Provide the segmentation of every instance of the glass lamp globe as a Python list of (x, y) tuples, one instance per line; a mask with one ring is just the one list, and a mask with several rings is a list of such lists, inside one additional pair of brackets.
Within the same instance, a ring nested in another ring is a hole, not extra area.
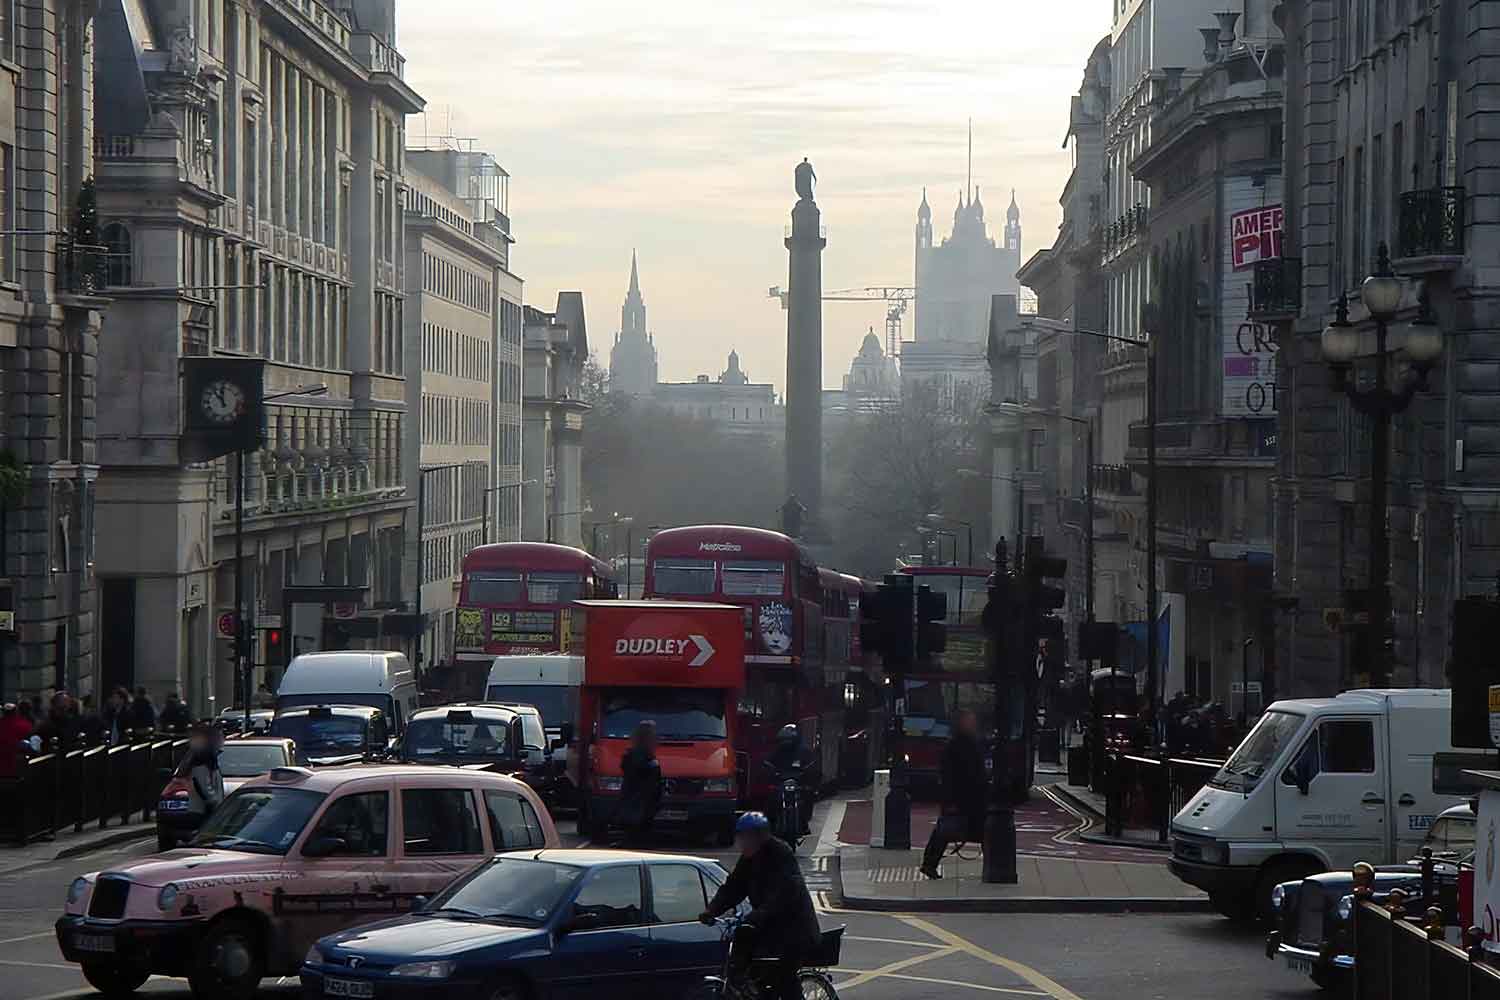
[(1390, 274), (1375, 274), (1366, 278), (1361, 287), (1361, 299), (1372, 317), (1378, 320), (1386, 320), (1395, 315), (1400, 305), (1404, 283), (1400, 278)]
[(1358, 350), (1359, 336), (1354, 327), (1348, 323), (1335, 320), (1326, 327), (1321, 336), (1322, 353), (1327, 362), (1337, 365), (1346, 365), (1352, 362)]
[(1411, 323), (1405, 337), (1405, 353), (1412, 362), (1419, 364), (1430, 364), (1440, 356), (1443, 350), (1443, 339), (1441, 330), (1431, 321), (1416, 320)]

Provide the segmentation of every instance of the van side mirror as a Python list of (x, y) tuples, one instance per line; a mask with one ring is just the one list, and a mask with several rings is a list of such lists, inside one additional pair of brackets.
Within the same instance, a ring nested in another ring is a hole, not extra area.
[(427, 896), (423, 895), (416, 895), (412, 899), (410, 908), (412, 912), (419, 912), (423, 910), (427, 907), (429, 900)]

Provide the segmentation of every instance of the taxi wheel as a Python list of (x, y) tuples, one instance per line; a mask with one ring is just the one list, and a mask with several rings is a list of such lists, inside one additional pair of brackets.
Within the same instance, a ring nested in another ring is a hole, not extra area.
[(228, 919), (211, 928), (202, 943), (196, 965), (188, 977), (192, 993), (197, 1000), (251, 1000), (264, 974), (264, 964), (258, 935), (253, 927), (243, 920)]
[(82, 972), (87, 982), (103, 995), (110, 998), (121, 998), (131, 996), (149, 979), (149, 971), (132, 966), (113, 963), (83, 963)]
[(530, 995), (524, 983), (517, 979), (508, 977), (497, 980), (488, 987), (484, 995), (487, 1000), (529, 1000)]

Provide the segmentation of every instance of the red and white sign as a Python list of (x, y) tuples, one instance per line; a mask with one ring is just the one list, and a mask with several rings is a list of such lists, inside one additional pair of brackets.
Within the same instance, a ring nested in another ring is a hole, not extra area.
[(577, 601), (572, 608), (574, 630), (583, 632), (585, 685), (596, 686), (654, 685), (736, 689), (744, 686), (745, 642), (742, 609), (736, 606), (662, 601)]
[(1282, 205), (1272, 205), (1236, 213), (1230, 216), (1231, 231), (1232, 265), (1236, 271), (1262, 260), (1279, 259), (1282, 254), (1282, 232), (1284, 215)]
[(691, 645), (694, 654), (687, 664), (691, 667), (701, 667), (714, 656), (715, 649), (705, 636), (690, 633), (686, 638), (664, 638), (652, 637), (620, 638), (615, 641), (615, 656), (682, 657)]
[(233, 640), (236, 636), (237, 615), (233, 612), (222, 612), (216, 618), (216, 633), (218, 638)]
[(357, 603), (353, 602), (334, 602), (332, 605), (332, 617), (336, 620), (352, 620), (358, 617), (359, 607)]

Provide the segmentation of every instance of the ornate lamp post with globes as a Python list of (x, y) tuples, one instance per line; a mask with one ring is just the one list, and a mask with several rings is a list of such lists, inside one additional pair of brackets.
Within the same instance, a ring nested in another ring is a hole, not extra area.
[[(1374, 327), (1374, 352), (1361, 355), (1361, 333), (1349, 322), (1347, 298), (1341, 294), (1334, 319), (1321, 335), (1322, 353), (1331, 370), (1334, 388), (1345, 393), (1354, 407), (1371, 418), (1368, 623), (1371, 656), (1370, 685), (1379, 689), (1390, 684), (1390, 655), (1385, 638), (1390, 615), (1388, 586), (1389, 544), (1387, 525), (1390, 431), (1393, 417), (1407, 409), (1416, 393), (1426, 388), (1427, 373), (1443, 350), (1442, 335), (1431, 315), (1425, 284), (1420, 293), (1418, 313), (1392, 346), (1391, 325), (1400, 308), (1405, 283), (1392, 272), (1386, 244), (1379, 245), (1376, 271), (1364, 280), (1360, 294)], [(1357, 378), (1350, 377), (1353, 366), (1366, 357), (1372, 364), (1375, 373), (1369, 388), (1359, 387)], [(1410, 365), (1391, 385), (1389, 380), (1392, 356), (1400, 353)]]

